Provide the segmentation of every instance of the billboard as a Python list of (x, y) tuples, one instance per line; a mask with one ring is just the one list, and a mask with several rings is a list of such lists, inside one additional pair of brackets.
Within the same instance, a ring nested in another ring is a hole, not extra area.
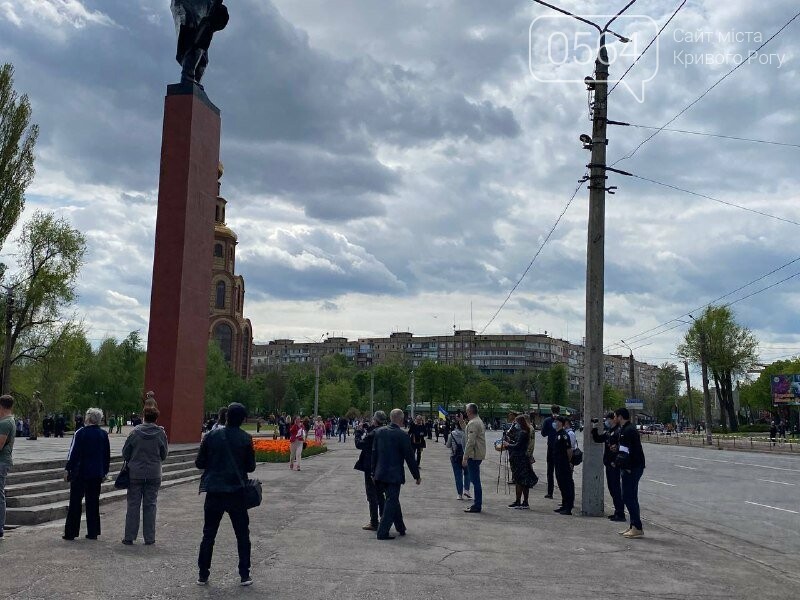
[(625, 402), (626, 408), (630, 410), (644, 410), (644, 401), (637, 399), (626, 399)]
[(771, 391), (773, 406), (777, 407), (790, 406), (800, 406), (800, 374), (792, 375), (775, 375), (771, 377)]

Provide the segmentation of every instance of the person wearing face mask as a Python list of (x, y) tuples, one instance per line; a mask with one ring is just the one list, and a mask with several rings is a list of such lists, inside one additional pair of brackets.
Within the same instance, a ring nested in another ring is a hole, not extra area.
[(571, 441), (566, 429), (566, 418), (560, 415), (555, 421), (556, 432), (553, 453), (554, 472), (562, 498), (562, 505), (553, 511), (565, 515), (571, 515), (574, 504), (575, 489), (574, 485), (572, 459), (573, 450)]
[(603, 422), (603, 433), (599, 432), (599, 423), (594, 423), (591, 430), (592, 438), (595, 443), (604, 443), (603, 461), (608, 489), (613, 501), (614, 509), (614, 514), (608, 517), (612, 521), (626, 522), (621, 486), (621, 476), (620, 469), (615, 466), (614, 461), (619, 447), (619, 426), (614, 412), (608, 412)]
[(629, 539), (640, 538), (644, 536), (640, 513), (638, 494), (638, 486), (645, 467), (645, 458), (639, 433), (635, 426), (630, 420), (629, 410), (623, 407), (615, 411), (618, 423), (620, 427), (618, 451), (613, 463), (621, 470), (622, 491), (623, 501), (628, 511), (630, 519), (630, 527), (626, 530), (618, 533)]

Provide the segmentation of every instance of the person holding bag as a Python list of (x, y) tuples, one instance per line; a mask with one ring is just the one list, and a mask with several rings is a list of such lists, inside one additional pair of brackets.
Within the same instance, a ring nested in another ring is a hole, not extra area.
[(450, 432), (446, 442), (446, 447), (450, 449), (451, 453), (450, 460), (454, 475), (457, 494), (457, 499), (462, 501), (464, 497), (471, 499), (470, 490), (470, 482), (469, 471), (462, 464), (464, 453), (464, 448), (465, 438), (462, 423), (456, 422), (455, 428)]
[[(143, 534), (145, 546), (155, 544), (157, 499), (162, 477), (162, 464), (168, 453), (168, 443), (164, 428), (155, 424), (160, 412), (154, 403), (144, 407), (143, 414), (144, 423), (135, 427), (126, 440), (122, 452), (128, 472), (127, 501), (127, 510), (125, 522), (125, 531), (122, 543), (126, 545), (132, 545), (138, 534), (141, 510), (143, 517)], [(121, 484), (118, 477), (117, 488)]]
[(231, 403), (228, 408), (226, 425), (207, 434), (203, 439), (195, 462), (196, 468), (204, 470), (200, 483), (200, 492), (205, 492), (203, 536), (199, 551), (198, 562), (199, 575), (197, 585), (207, 585), (215, 540), (222, 517), (228, 512), (236, 537), (239, 559), (239, 572), (242, 586), (250, 586), (253, 582), (250, 572), (251, 543), (249, 537), (249, 522), (248, 507), (257, 505), (251, 498), (256, 489), (247, 478), (247, 474), (255, 471), (256, 465), (252, 437), (240, 428), (247, 415), (246, 409), (241, 403)]

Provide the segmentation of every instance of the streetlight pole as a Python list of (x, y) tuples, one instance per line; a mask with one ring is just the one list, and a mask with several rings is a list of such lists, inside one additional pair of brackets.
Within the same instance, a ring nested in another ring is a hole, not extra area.
[(411, 418), (414, 419), (415, 417), (415, 379), (414, 372), (412, 369), (411, 374), (410, 399), (411, 401)]
[(374, 407), (374, 370), (371, 370), (370, 373), (371, 377), (370, 384), (370, 414), (371, 416), (375, 414)]
[(314, 415), (315, 419), (318, 415), (319, 407), (319, 390), (320, 368), (319, 358), (315, 365), (315, 377), (314, 400)]
[[(599, 417), (603, 408), (604, 360), (603, 349), (605, 213), (605, 192), (614, 190), (606, 188), (606, 166), (609, 62), (605, 34), (610, 33), (625, 43), (629, 40), (609, 29), (612, 23), (637, 0), (632, 0), (602, 27), (592, 22), (542, 0), (533, 1), (594, 27), (600, 34), (599, 52), (595, 64), (595, 79), (588, 78), (589, 89), (594, 91), (594, 104), (592, 138), (585, 143), (591, 150), (588, 237), (587, 241), (585, 375), (584, 417)], [(590, 427), (583, 430), (584, 466), (582, 470), (582, 495), (581, 514), (588, 516), (599, 516), (604, 514), (604, 491), (602, 453), (601, 445), (593, 444)]]
[(700, 340), (701, 369), (704, 400), (705, 426), (706, 432), (706, 442), (710, 447), (713, 443), (712, 432), (712, 420), (711, 405), (708, 374), (708, 362), (706, 333), (704, 323), (696, 319), (690, 314), (689, 316), (694, 322), (698, 329)]

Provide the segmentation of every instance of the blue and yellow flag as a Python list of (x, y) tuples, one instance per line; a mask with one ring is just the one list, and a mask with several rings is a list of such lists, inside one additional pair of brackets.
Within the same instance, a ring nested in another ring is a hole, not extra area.
[(438, 415), (440, 420), (446, 420), (449, 415), (449, 413), (444, 409), (440, 406), (438, 408)]

